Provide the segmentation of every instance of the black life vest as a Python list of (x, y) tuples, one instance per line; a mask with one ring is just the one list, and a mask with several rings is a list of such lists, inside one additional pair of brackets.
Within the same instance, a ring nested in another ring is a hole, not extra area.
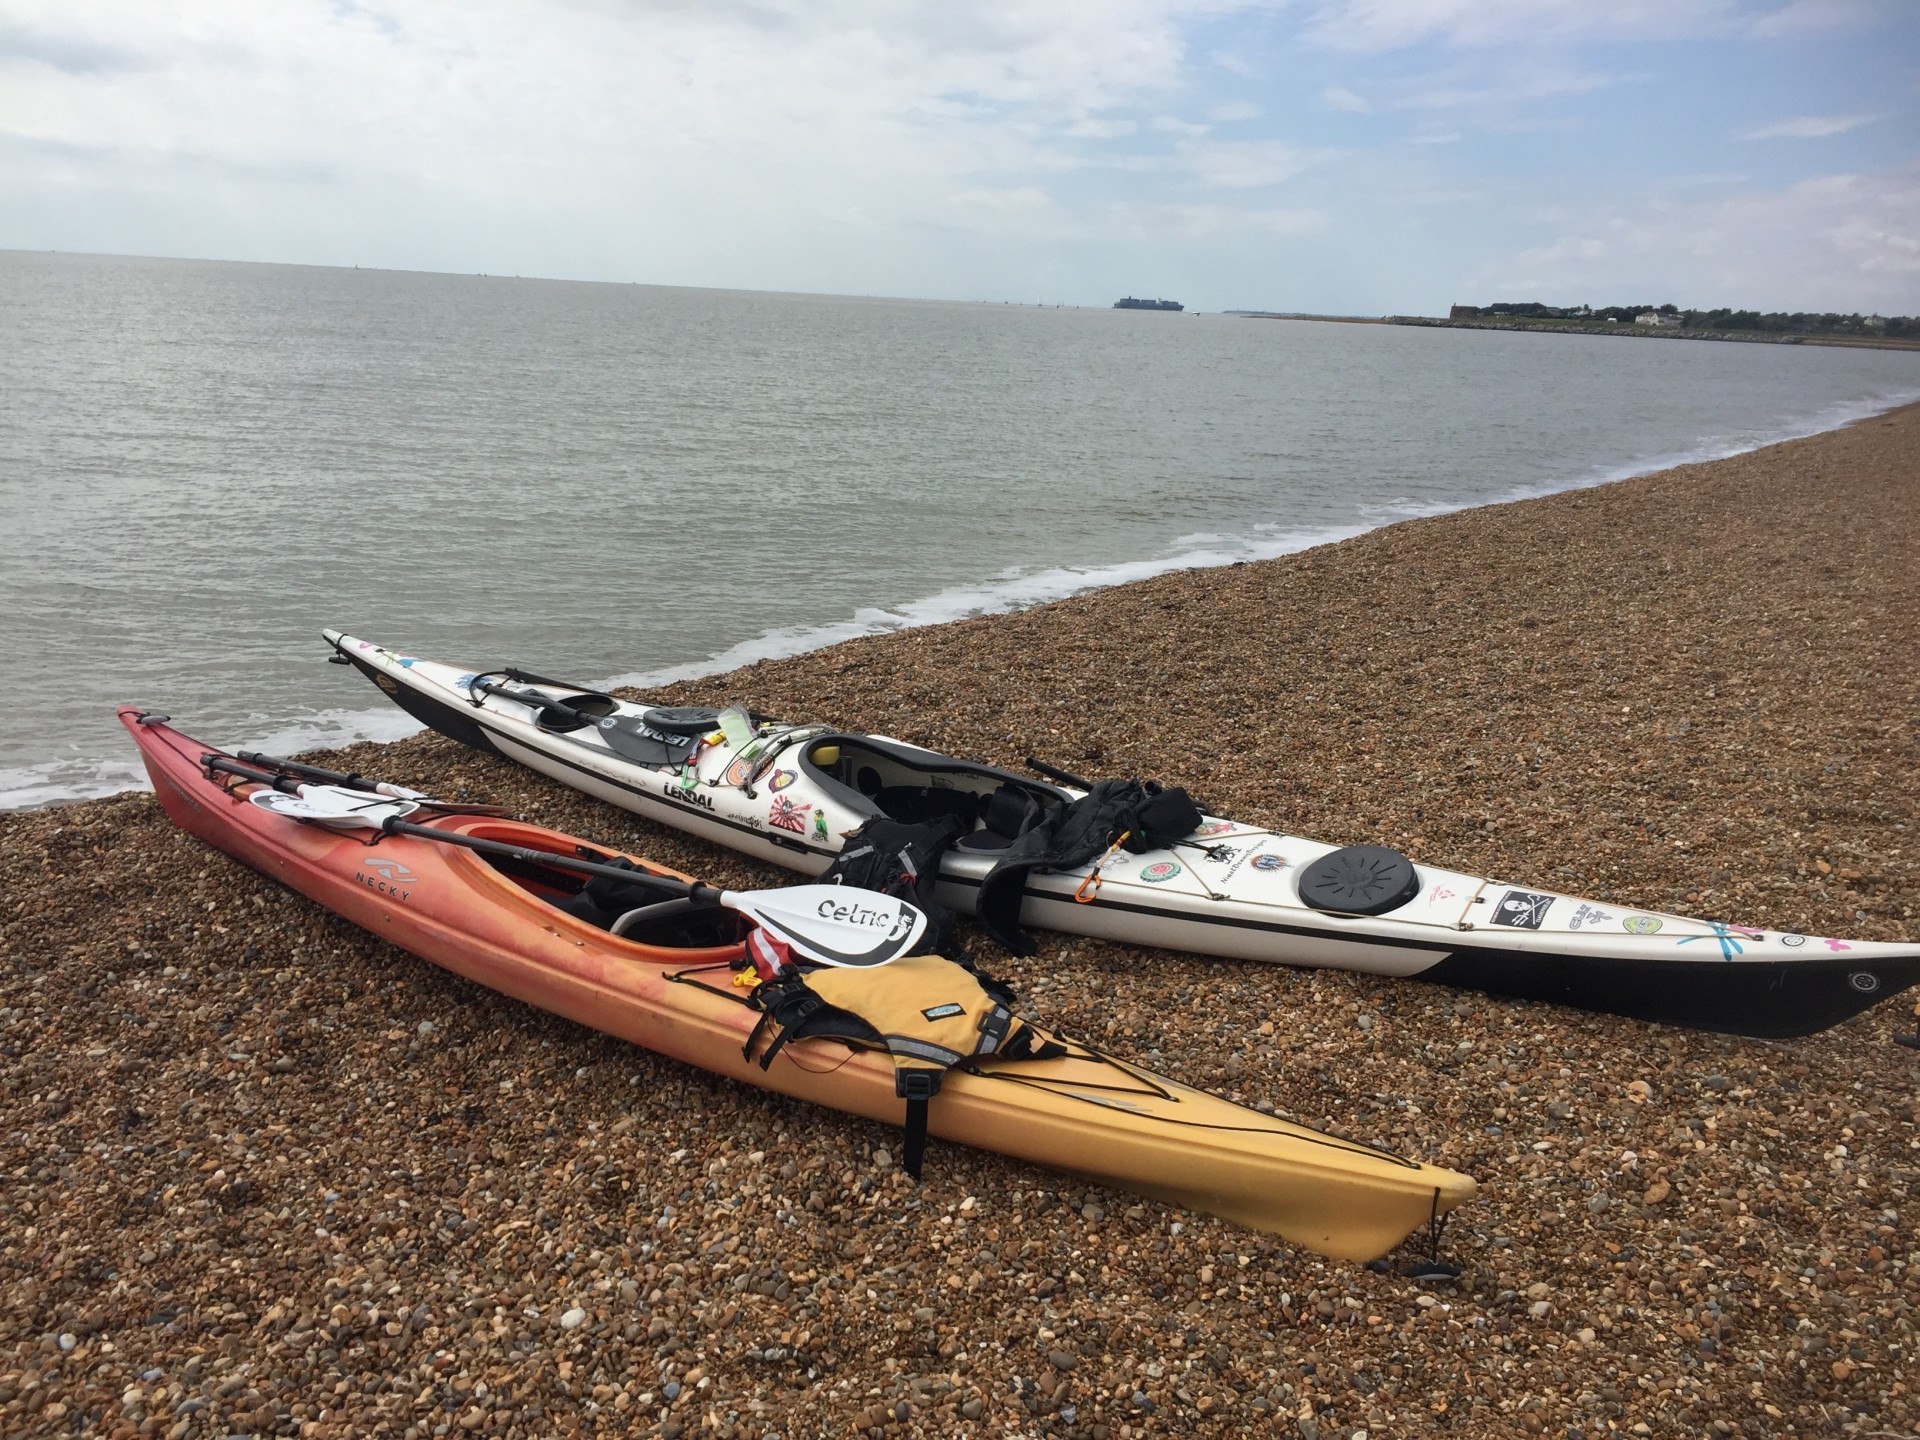
[(1014, 839), (982, 882), (975, 917), (992, 938), (1015, 955), (1033, 954), (1035, 945), (1018, 924), (1026, 876), (1084, 866), (1117, 843), (1135, 854), (1161, 849), (1193, 833), (1204, 819), (1202, 810), (1184, 788), (1165, 788), (1155, 781), (1119, 780), (1096, 782), (1087, 794)]
[(867, 889), (911, 902), (926, 914), (929, 922), (914, 953), (936, 953), (971, 964), (958, 942), (956, 916), (934, 898), (940, 859), (956, 837), (970, 826), (970, 822), (951, 816), (925, 823), (903, 823), (884, 817), (873, 818), (848, 837), (845, 847), (821, 877), (821, 881)]

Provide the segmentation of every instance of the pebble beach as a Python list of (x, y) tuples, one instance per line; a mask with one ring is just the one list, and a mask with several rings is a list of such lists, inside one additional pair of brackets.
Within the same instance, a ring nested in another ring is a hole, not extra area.
[[(1019, 960), (970, 931), (976, 957), (1016, 986), (1032, 1019), (1243, 1102), (1473, 1175), (1482, 1188), (1444, 1232), (1451, 1283), (1329, 1260), (1219, 1220), (937, 1141), (918, 1184), (898, 1171), (899, 1131), (733, 1085), (494, 995), (392, 948), (172, 829), (148, 794), (0, 815), (0, 1434), (10, 1436), (891, 1436), (1694, 1437), (1916, 1434), (1920, 1309), (1920, 1054), (1890, 1043), (1915, 1027), (1912, 992), (1807, 1040), (1741, 1040), (1376, 977), (1225, 962), (1052, 934)], [(1617, 903), (1819, 936), (1920, 940), (1920, 406), (1806, 439), (1586, 490), (1404, 523), (1277, 560), (1166, 575), (1024, 611), (882, 636), (648, 693), (659, 704), (745, 702), (1018, 768), (1032, 755), (1081, 774), (1183, 784), (1217, 814)], [(782, 872), (709, 848), (434, 735), (306, 758), (477, 801), (744, 889), (783, 883)], [(441, 656), (560, 670), (565, 656)], [(372, 612), (360, 633), (407, 644)]]

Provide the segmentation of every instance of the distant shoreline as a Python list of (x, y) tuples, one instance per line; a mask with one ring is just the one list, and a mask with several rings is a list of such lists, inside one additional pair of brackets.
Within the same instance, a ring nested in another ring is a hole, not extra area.
[(1831, 346), (1920, 352), (1920, 341), (1859, 336), (1817, 335), (1620, 325), (1606, 326), (1479, 319), (1462, 319), (1393, 315), (1377, 317), (1343, 316), (1275, 312), (1227, 311), (1222, 313), (1250, 319), (1284, 319), (1327, 323), (1400, 325), (1427, 328), (1473, 329), (1592, 336), (1695, 340), (1764, 344)]

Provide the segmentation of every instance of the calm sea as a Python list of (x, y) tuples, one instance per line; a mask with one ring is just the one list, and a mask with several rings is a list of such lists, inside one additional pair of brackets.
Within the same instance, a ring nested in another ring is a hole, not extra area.
[(0, 715), (0, 808), (106, 793), (141, 781), (112, 705), (147, 703), (208, 740), (277, 750), (405, 734), (413, 727), (350, 673), (324, 664), (326, 624), (434, 657), (629, 684), (708, 672), (865, 633), (1010, 608), (1180, 567), (1275, 555), (1405, 517), (1586, 484), (1807, 433), (1920, 396), (1920, 355), (1826, 348), (1591, 339), (1146, 313), (709, 291), (487, 277), (0, 252), (0, 659), (17, 688)]

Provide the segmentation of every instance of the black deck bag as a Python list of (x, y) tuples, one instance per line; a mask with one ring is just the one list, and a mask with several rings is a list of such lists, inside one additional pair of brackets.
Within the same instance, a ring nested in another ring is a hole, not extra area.
[(872, 819), (848, 837), (845, 848), (820, 878), (822, 882), (867, 889), (910, 902), (927, 914), (928, 925), (913, 953), (936, 953), (969, 965), (970, 961), (958, 944), (956, 916), (934, 898), (940, 859), (957, 835), (972, 827), (972, 819), (952, 815), (925, 823), (909, 824), (882, 817)]
[(758, 1060), (765, 1070), (789, 1042), (828, 1036), (888, 1051), (895, 1065), (896, 1093), (906, 1101), (903, 1166), (918, 1179), (927, 1135), (928, 1107), (949, 1069), (983, 1059), (1018, 1062), (1056, 1058), (1067, 1050), (1010, 1012), (1011, 992), (998, 982), (937, 955), (914, 955), (872, 968), (822, 968), (787, 973), (754, 989), (753, 1001), (763, 1012), (742, 1052), (751, 1060), (763, 1034), (776, 1032)]
[(1089, 863), (1117, 843), (1135, 854), (1162, 849), (1194, 832), (1204, 813), (1184, 789), (1163, 787), (1154, 781), (1118, 780), (1097, 782), (1085, 796), (1051, 815), (1041, 824), (1014, 839), (982, 882), (976, 919), (993, 939), (1015, 955), (1033, 954), (1035, 945), (1018, 924), (1027, 876), (1070, 869)]

